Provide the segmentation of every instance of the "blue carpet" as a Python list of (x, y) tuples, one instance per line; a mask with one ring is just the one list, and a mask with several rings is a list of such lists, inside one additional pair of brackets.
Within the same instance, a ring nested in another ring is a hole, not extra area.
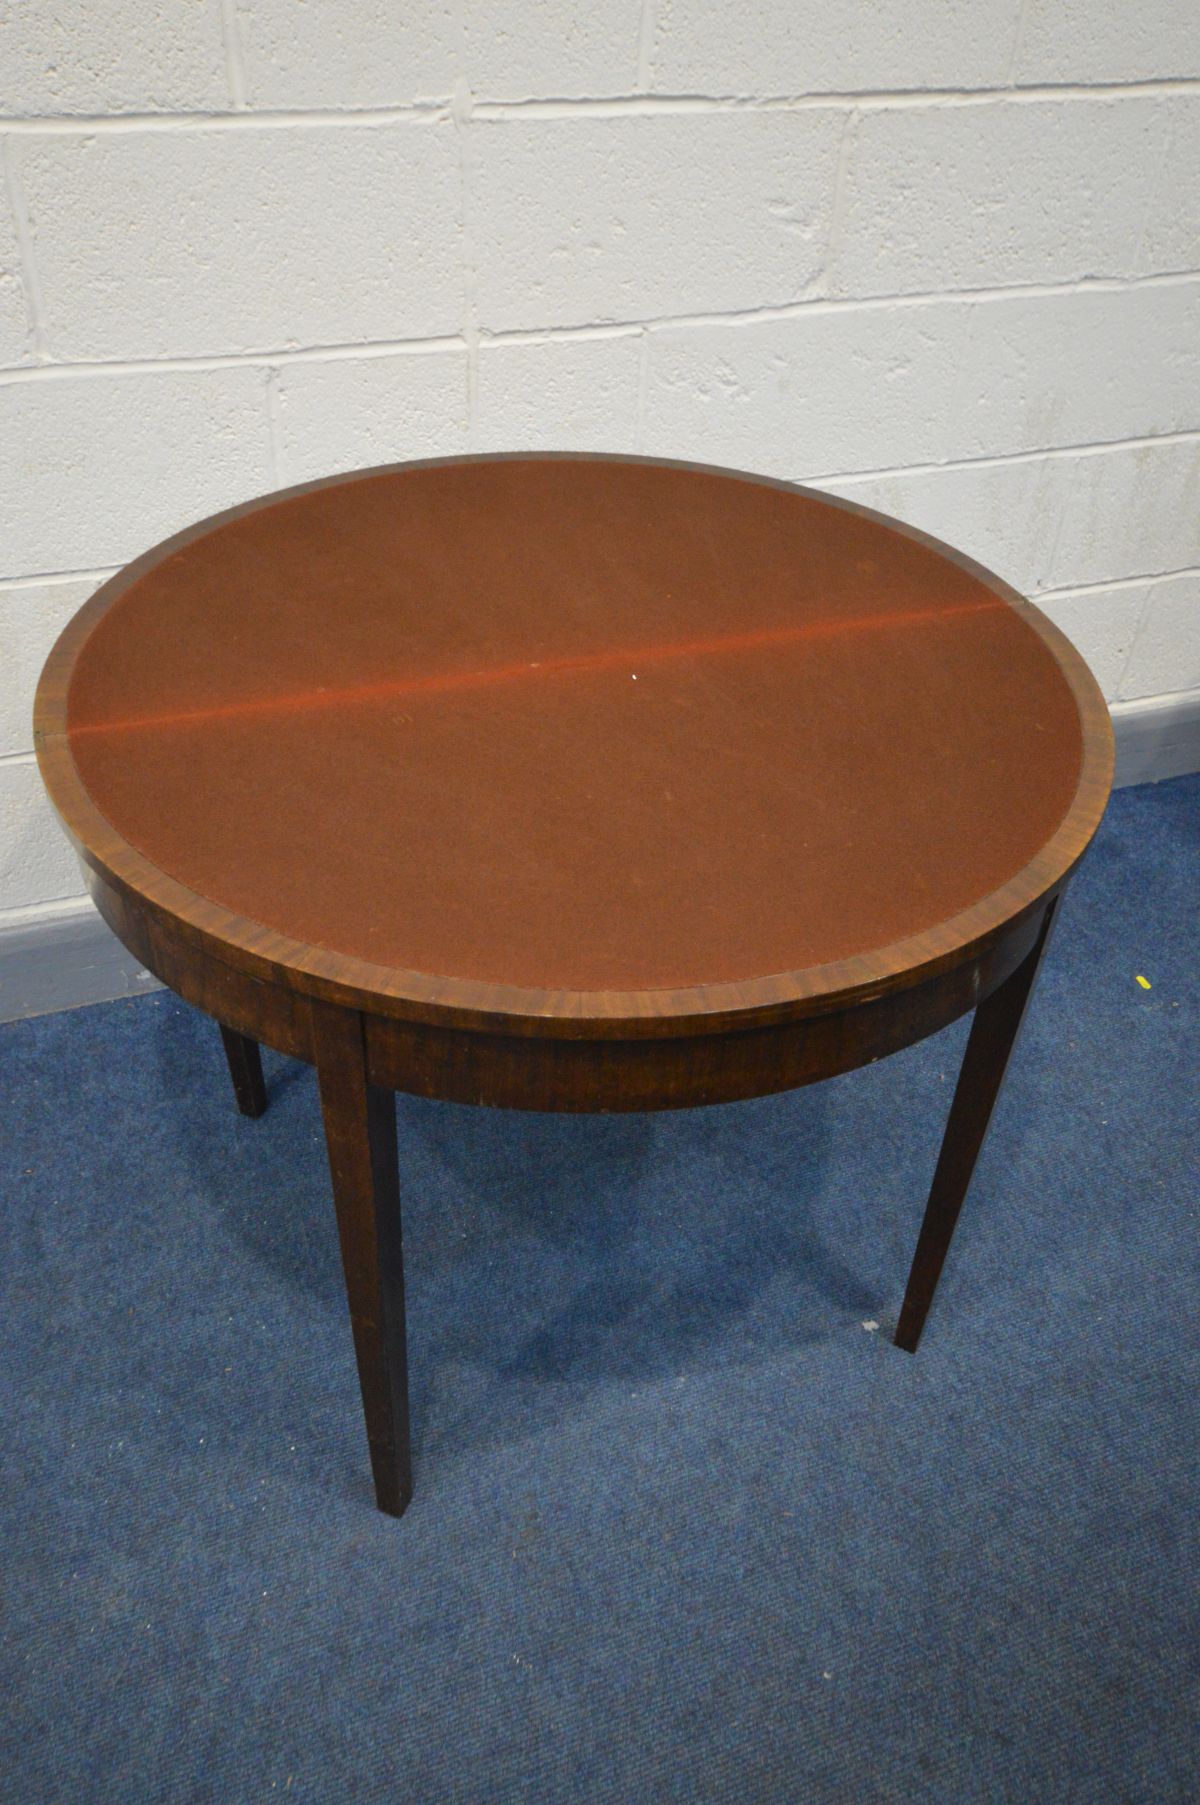
[(709, 1111), (610, 1119), (538, 1117), (400, 1100), (418, 1494), (401, 1524), (373, 1511), (312, 1072), (269, 1055), (271, 1109), (259, 1124), (235, 1115), (216, 1030), (167, 993), (4, 1027), (2, 1374), (4, 1599), (0, 1661), (1, 1796), (15, 1801), (563, 1801), (1021, 1801), (1190, 1801), (1199, 1796), (1198, 1691), (1196, 920), (1200, 778), (1120, 793), (1069, 897), (919, 1355), (889, 1344), (966, 1025), (869, 1070), (803, 1092)]

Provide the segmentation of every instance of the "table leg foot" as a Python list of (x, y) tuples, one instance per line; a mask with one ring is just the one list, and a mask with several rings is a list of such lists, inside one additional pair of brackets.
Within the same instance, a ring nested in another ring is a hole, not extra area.
[(412, 1496), (402, 1242), (399, 1194), (395, 1094), (368, 1083), (361, 1014), (313, 999), (311, 1003), (314, 1048), (340, 1243), (377, 1503), (381, 1512), (400, 1517)]
[(220, 1031), (239, 1109), (243, 1115), (253, 1118), (261, 1117), (268, 1105), (259, 1046), (257, 1042), (221, 1024)]
[(894, 1339), (895, 1345), (911, 1353), (916, 1350), (1017, 1035), (1049, 938), (1052, 924), (1061, 896), (1048, 905), (1035, 945), (1018, 968), (977, 1006), (950, 1112)]

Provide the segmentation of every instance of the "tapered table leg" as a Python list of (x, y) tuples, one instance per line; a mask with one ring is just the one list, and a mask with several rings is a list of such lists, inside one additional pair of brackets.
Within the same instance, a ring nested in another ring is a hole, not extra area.
[(239, 1110), (248, 1117), (257, 1118), (263, 1114), (267, 1106), (267, 1098), (263, 1074), (260, 1049), (257, 1042), (221, 1024), (220, 1029)]
[(915, 1353), (953, 1234), (1042, 958), (1062, 893), (1049, 903), (1035, 944), (1020, 966), (993, 992), (977, 1006), (951, 1108), (894, 1339), (898, 1347)]
[(311, 1006), (315, 1055), (344, 1272), (377, 1502), (380, 1510), (399, 1517), (412, 1496), (402, 1244), (399, 1195), (395, 1095), (368, 1083), (361, 1014), (313, 999)]

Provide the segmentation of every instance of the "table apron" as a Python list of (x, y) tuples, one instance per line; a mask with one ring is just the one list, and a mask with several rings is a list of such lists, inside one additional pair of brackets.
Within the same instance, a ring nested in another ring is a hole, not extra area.
[(375, 1084), (419, 1095), (487, 1106), (596, 1113), (684, 1108), (740, 1100), (800, 1087), (873, 1062), (918, 1041), (967, 1013), (1016, 969), (1036, 941), (1041, 911), (1014, 926), (1002, 944), (930, 981), (839, 1011), (723, 1033), (708, 1032), (659, 1038), (571, 1040), (468, 1032), (373, 1015), (364, 1018), (368, 1069)]
[(93, 902), (109, 927), (144, 966), (186, 1001), (230, 1028), (286, 1055), (315, 1063), (308, 999), (302, 992), (244, 973), (203, 951), (183, 930), (176, 935), (162, 915), (139, 908), (90, 869), (87, 874)]
[[(845, 1009), (731, 1031), (623, 1039), (507, 1035), (413, 1021), (367, 1011), (363, 1018), (368, 1071), (373, 1084), (414, 1095), (487, 1106), (594, 1113), (684, 1108), (749, 1098), (795, 1088), (863, 1066), (924, 1038), (971, 1010), (1020, 964), (1036, 940), (1043, 910), (1037, 906), (1013, 922), (982, 952), (930, 978)], [(144, 911), (92, 872), (92, 895), (107, 924), (143, 964), (181, 997), (234, 1030), (289, 1056), (315, 1062), (309, 997), (302, 989), (250, 976), (199, 948), (185, 930), (176, 935), (161, 913)]]

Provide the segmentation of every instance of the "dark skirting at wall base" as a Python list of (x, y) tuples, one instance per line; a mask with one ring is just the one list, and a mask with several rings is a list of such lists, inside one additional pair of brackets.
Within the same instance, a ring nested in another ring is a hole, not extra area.
[(29, 916), (9, 925), (0, 921), (0, 1021), (17, 1020), (89, 1004), (142, 994), (161, 987), (116, 938), (90, 903), (85, 898)]
[(1191, 692), (1116, 705), (1112, 711), (1116, 748), (1115, 786), (1122, 787), (1200, 772), (1200, 690)]

